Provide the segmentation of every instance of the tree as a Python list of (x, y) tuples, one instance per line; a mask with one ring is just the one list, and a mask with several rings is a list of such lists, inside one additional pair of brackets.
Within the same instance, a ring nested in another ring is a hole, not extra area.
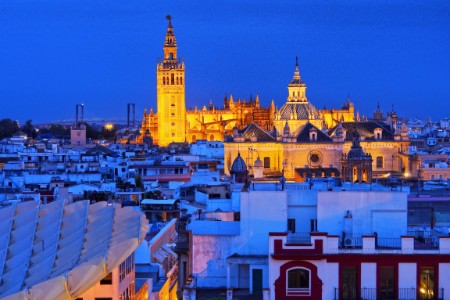
[(35, 139), (37, 135), (37, 132), (33, 124), (32, 125), (32, 120), (27, 120), (23, 126), (21, 128), (22, 131), (27, 134), (27, 136), (32, 138)]
[(115, 137), (116, 135), (116, 127), (112, 126), (109, 127), (103, 126), (101, 130), (101, 136), (106, 139), (111, 139)]
[(89, 139), (96, 140), (98, 139), (100, 135), (100, 131), (93, 126), (86, 124), (85, 123), (86, 129), (86, 137)]
[(12, 137), (14, 133), (18, 131), (19, 129), (18, 123), (17, 122), (10, 119), (3, 119), (1, 120), (0, 121), (0, 140), (4, 138)]
[(41, 134), (45, 134), (50, 133), (53, 137), (60, 138), (66, 137), (70, 136), (70, 129), (68, 126), (64, 126), (59, 124), (51, 124), (46, 128), (41, 128), (40, 131)]
[(136, 187), (140, 189), (141, 191), (144, 188), (142, 180), (141, 175), (138, 174), (135, 179), (135, 183)]

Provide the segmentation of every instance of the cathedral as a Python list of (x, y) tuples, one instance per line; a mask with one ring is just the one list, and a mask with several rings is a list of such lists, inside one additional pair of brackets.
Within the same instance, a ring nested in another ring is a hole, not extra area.
[(244, 173), (254, 177), (253, 166), (258, 165), (257, 176), (283, 175), (290, 180), (303, 181), (309, 177), (340, 177), (351, 182), (370, 182), (372, 177), (385, 177), (391, 175), (407, 176), (415, 170), (417, 164), (408, 153), (409, 143), (406, 125), (398, 126), (398, 117), (394, 111), (388, 114), (385, 122), (378, 106), (372, 119), (360, 118), (349, 98), (340, 109), (317, 109), (307, 98), (306, 85), (300, 74), (298, 60), (296, 59), (293, 76), (287, 87), (288, 93), (285, 104), (279, 110), (272, 101), (268, 107), (262, 107), (258, 94), (248, 100), (234, 99), (232, 95), (224, 97), (223, 107), (217, 107), (212, 104), (191, 110), (186, 110), (185, 95), (185, 62), (178, 57), (178, 48), (170, 15), (167, 17), (168, 25), (163, 48), (163, 58), (157, 63), (157, 112), (144, 112), (141, 134), (142, 140), (149, 139), (159, 146), (167, 146), (171, 143), (192, 143), (197, 140), (224, 141), (225, 155), (225, 173), (229, 174), (234, 160), (238, 158), (244, 162), (247, 169)]
[(163, 48), (164, 57), (157, 63), (157, 114), (151, 108), (149, 112), (144, 111), (141, 134), (143, 139), (151, 138), (154, 144), (161, 146), (166, 146), (172, 143), (186, 142), (191, 143), (197, 140), (223, 141), (226, 134), (232, 132), (233, 128), (242, 128), (251, 123), (255, 123), (262, 128), (269, 129), (273, 127), (273, 121), (275, 110), (275, 106), (273, 102), (268, 108), (262, 107), (258, 95), (253, 100), (252, 96), (248, 101), (239, 99), (234, 100), (232, 95), (225, 97), (223, 107), (219, 108), (210, 103), (208, 107), (198, 108), (191, 110), (186, 110), (185, 97), (185, 65), (183, 60), (178, 58), (177, 51), (177, 44), (170, 16), (168, 16), (168, 25)]
[(288, 105), (284, 105), (280, 110), (276, 109), (274, 101), (267, 107), (263, 107), (260, 102), (259, 95), (245, 99), (234, 99), (232, 95), (224, 97), (223, 107), (216, 107), (211, 102), (201, 108), (196, 107), (192, 110), (187, 110), (185, 100), (185, 65), (183, 60), (178, 58), (178, 48), (170, 15), (168, 18), (168, 25), (163, 48), (163, 58), (158, 62), (156, 70), (157, 76), (157, 113), (145, 110), (142, 123), (141, 138), (151, 138), (154, 144), (161, 146), (166, 146), (171, 143), (186, 142), (191, 143), (197, 140), (223, 141), (227, 135), (232, 134), (235, 128), (242, 129), (252, 123), (264, 130), (271, 130), (275, 127), (281, 133), (287, 119), (292, 128), (301, 125), (307, 120), (319, 128), (330, 128), (341, 122), (354, 120), (354, 107), (352, 102), (348, 100), (341, 109), (317, 110), (306, 100), (306, 84), (301, 80), (297, 61), (293, 80), (288, 86)]

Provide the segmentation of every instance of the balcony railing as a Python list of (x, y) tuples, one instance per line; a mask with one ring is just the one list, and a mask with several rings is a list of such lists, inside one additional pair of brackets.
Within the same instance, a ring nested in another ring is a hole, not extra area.
[(375, 288), (361, 288), (361, 299), (364, 300), (376, 300), (377, 298), (377, 289)]
[(401, 288), (399, 289), (398, 290), (398, 299), (401, 300), (413, 300), (417, 298), (416, 288)]
[(402, 242), (401, 238), (395, 238), (377, 237), (375, 241), (375, 247), (378, 249), (401, 249)]
[[(387, 299), (412, 300), (421, 299), (417, 293), (417, 288), (401, 288), (397, 289), (397, 295), (393, 294), (394, 290), (378, 290), (375, 288), (361, 288), (359, 299), (356, 294), (356, 289), (350, 292), (343, 295), (339, 288), (334, 288), (334, 300), (357, 300), (361, 299), (366, 300)], [(439, 300), (444, 299), (444, 288), (440, 288), (438, 291), (438, 297), (436, 298), (433, 297), (425, 299), (435, 299)]]
[(339, 238), (339, 248), (347, 248), (362, 249), (363, 245), (363, 242), (362, 235), (356, 235), (356, 234), (352, 236), (340, 237)]
[(285, 241), (289, 244), (310, 244), (311, 242), (310, 232), (299, 232), (291, 233), (291, 232), (287, 235), (287, 240)]

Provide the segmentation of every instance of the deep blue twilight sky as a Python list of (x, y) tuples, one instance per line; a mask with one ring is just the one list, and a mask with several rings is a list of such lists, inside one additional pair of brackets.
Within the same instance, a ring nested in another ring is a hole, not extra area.
[(287, 95), (287, 84), (292, 77), (296, 54), (299, 58), (301, 76), (308, 86), (307, 97), (317, 107), (341, 107), (349, 93), (361, 115), (372, 115), (378, 101), (383, 111), (390, 110), (392, 103), (401, 117), (437, 118), (450, 116), (450, 1), (391, 1), (301, 1), (233, 0), (229, 1), (141, 0), (15, 0), (0, 2), (0, 118), (8, 117), (22, 121), (31, 119), (36, 123), (74, 117), (75, 103), (85, 103), (87, 116), (126, 118), (126, 102), (136, 102), (137, 117), (141, 118), (144, 107), (156, 107), (155, 69), (157, 58), (162, 57), (162, 47), (167, 24), (165, 16), (171, 14), (181, 57), (186, 61), (186, 107), (202, 106), (209, 103), (211, 98), (216, 105), (222, 105), (224, 95), (231, 92), (235, 98), (247, 98), (258, 93), (263, 104), (268, 105), (273, 97), (278, 108), (284, 103)]

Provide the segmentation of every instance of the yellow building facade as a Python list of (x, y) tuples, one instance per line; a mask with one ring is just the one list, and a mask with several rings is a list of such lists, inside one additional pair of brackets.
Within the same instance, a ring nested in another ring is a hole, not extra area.
[(166, 146), (174, 142), (194, 142), (198, 140), (224, 141), (225, 149), (225, 172), (228, 173), (232, 163), (239, 151), (249, 168), (250, 175), (255, 161), (259, 156), (264, 165), (263, 172), (267, 175), (283, 172), (287, 178), (298, 178), (306, 168), (324, 168), (340, 171), (342, 155), (349, 152), (352, 145), (352, 135), (357, 131), (361, 139), (361, 145), (364, 152), (373, 155), (373, 175), (377, 177), (411, 172), (411, 159), (408, 155), (409, 142), (406, 128), (397, 128), (395, 111), (391, 113), (392, 117), (390, 125), (382, 121), (379, 110), (373, 121), (361, 120), (355, 111), (354, 104), (348, 99), (340, 109), (318, 109), (309, 101), (306, 92), (307, 86), (300, 75), (299, 64), (296, 60), (293, 76), (287, 87), (288, 93), (285, 104), (277, 110), (273, 100), (267, 108), (262, 106), (258, 95), (249, 99), (234, 99), (232, 95), (226, 96), (222, 107), (218, 107), (211, 102), (203, 107), (187, 110), (185, 100), (185, 62), (178, 57), (176, 40), (170, 16), (168, 25), (163, 48), (163, 59), (157, 64), (157, 113), (145, 111), (142, 123), (142, 140), (150, 137), (155, 145)]
[[(390, 175), (403, 176), (413, 173), (416, 167), (408, 154), (409, 146), (408, 132), (405, 124), (399, 128), (394, 121), (390, 124), (377, 120), (354, 120), (354, 106), (349, 99), (340, 111), (333, 110), (323, 111), (317, 110), (308, 100), (306, 94), (306, 85), (300, 76), (297, 61), (293, 78), (288, 85), (288, 96), (285, 103), (275, 114), (274, 124), (275, 130), (271, 131), (264, 130), (255, 124), (251, 124), (243, 129), (235, 131), (224, 143), (225, 157), (225, 172), (229, 175), (230, 167), (239, 153), (246, 163), (251, 176), (257, 159), (263, 162), (263, 176), (279, 175), (283, 174), (286, 178), (299, 181), (313, 170), (314, 176), (326, 177), (324, 176), (340, 177), (343, 156), (350, 151), (355, 133), (360, 137), (360, 144), (364, 152), (372, 156), (372, 173), (373, 177), (383, 178)], [(390, 114), (396, 116), (395, 111)]]
[(151, 137), (155, 145), (166, 146), (173, 142), (187, 142), (191, 143), (197, 140), (223, 141), (226, 136), (232, 133), (235, 128), (241, 129), (252, 123), (256, 124), (265, 130), (271, 130), (275, 127), (280, 132), (287, 120), (293, 131), (308, 121), (320, 128), (330, 128), (341, 122), (354, 121), (354, 106), (349, 100), (341, 109), (317, 110), (308, 102), (306, 95), (306, 85), (301, 79), (297, 60), (293, 79), (288, 88), (288, 102), (279, 110), (275, 107), (273, 99), (268, 107), (262, 106), (258, 95), (249, 99), (234, 99), (232, 95), (225, 96), (223, 106), (219, 107), (210, 102), (209, 106), (197, 107), (186, 111), (185, 96), (185, 66), (184, 61), (178, 58), (178, 48), (170, 16), (168, 16), (168, 25), (163, 48), (163, 58), (158, 62), (156, 71), (157, 75), (157, 113), (145, 110), (141, 130), (141, 142), (147, 137)]

